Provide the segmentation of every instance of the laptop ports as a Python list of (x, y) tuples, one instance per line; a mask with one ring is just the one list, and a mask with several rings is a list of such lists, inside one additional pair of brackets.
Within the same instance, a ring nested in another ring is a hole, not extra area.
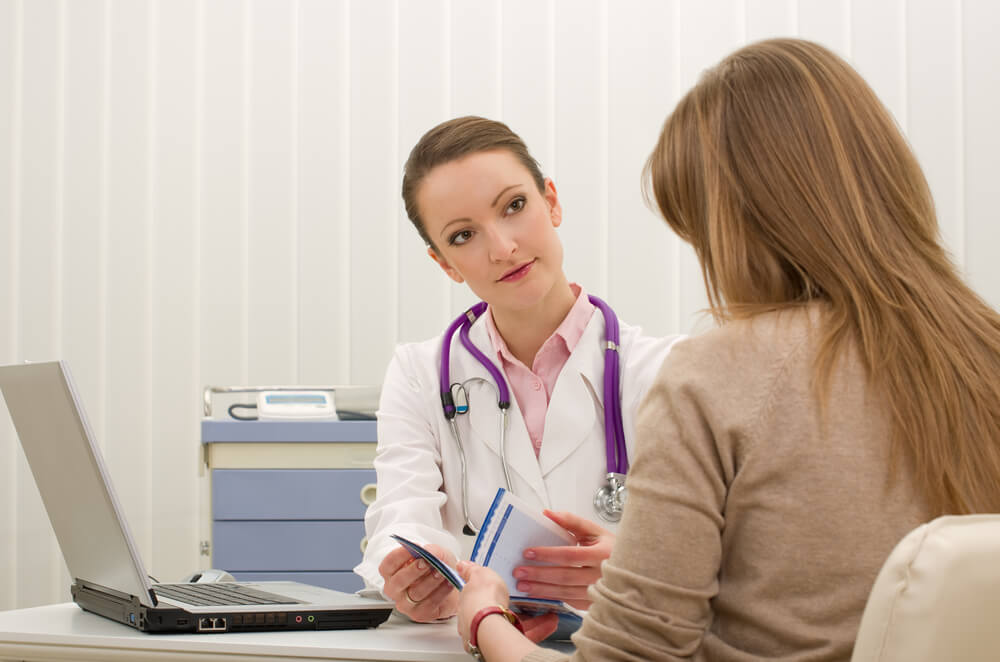
[(227, 622), (225, 617), (203, 617), (199, 619), (197, 631), (200, 632), (225, 632), (227, 629)]

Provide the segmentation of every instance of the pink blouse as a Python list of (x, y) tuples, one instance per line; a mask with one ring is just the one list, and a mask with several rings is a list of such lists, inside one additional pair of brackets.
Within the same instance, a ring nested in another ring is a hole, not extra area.
[(540, 451), (545, 419), (550, 397), (560, 372), (581, 338), (594, 312), (595, 308), (580, 285), (573, 283), (571, 287), (577, 296), (576, 301), (563, 321), (537, 352), (530, 369), (512, 354), (496, 327), (491, 314), (486, 316), (485, 322), (489, 337), (514, 396), (519, 406), (537, 457)]

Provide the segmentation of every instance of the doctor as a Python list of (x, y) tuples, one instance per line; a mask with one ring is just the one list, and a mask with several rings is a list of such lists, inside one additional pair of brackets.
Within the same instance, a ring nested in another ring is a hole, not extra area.
[[(398, 534), (424, 544), (452, 566), (469, 557), (477, 530), (499, 487), (507, 486), (577, 537), (578, 546), (528, 550), (525, 556), (552, 566), (523, 566), (516, 571), (521, 591), (540, 597), (562, 599), (579, 608), (589, 607), (585, 589), (600, 576), (600, 563), (610, 555), (616, 523), (598, 509), (594, 495), (609, 483), (609, 471), (624, 474), (628, 464), (624, 456), (612, 467), (613, 445), (607, 438), (604, 418), (616, 419), (604, 392), (615, 362), (621, 363), (620, 381), (609, 382), (620, 395), (621, 445), (631, 453), (635, 410), (675, 338), (654, 339), (621, 322), (563, 274), (563, 249), (556, 230), (564, 221), (555, 185), (542, 174), (521, 139), (502, 123), (478, 117), (462, 117), (432, 128), (414, 147), (405, 166), (402, 192), (408, 216), (426, 243), (428, 254), (453, 281), (466, 284), (488, 305), (458, 319), (442, 337), (398, 347), (386, 373), (378, 412), (377, 499), (368, 509), (365, 520), (368, 543), (362, 563), (354, 569), (370, 587), (379, 589), (413, 620), (430, 621), (454, 615), (458, 594), (422, 561), (416, 561), (388, 535)], [(465, 330), (469, 341), (496, 367), (492, 371), (464, 347), (455, 331), (463, 319), (475, 319)], [(442, 405), (442, 380), (455, 398), (458, 412), (449, 420)], [(615, 325), (620, 326), (617, 354), (609, 360), (607, 349)], [(507, 397), (506, 426), (498, 403)], [(447, 365), (442, 364), (442, 350), (448, 337)]]

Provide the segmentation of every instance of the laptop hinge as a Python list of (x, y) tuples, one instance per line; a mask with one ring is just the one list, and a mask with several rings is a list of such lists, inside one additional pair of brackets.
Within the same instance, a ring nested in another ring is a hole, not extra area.
[[(141, 605), (142, 601), (136, 596), (100, 585), (76, 578), (74, 583), (81, 588), (93, 593), (101, 594), (114, 597), (122, 600), (133, 601)], [(152, 587), (149, 591), (150, 602), (154, 607), (158, 605), (158, 600)]]

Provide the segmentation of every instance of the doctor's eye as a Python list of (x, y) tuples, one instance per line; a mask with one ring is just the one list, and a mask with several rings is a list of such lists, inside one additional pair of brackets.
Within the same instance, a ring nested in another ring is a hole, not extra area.
[(472, 230), (462, 230), (452, 235), (449, 239), (449, 245), (459, 245), (463, 244), (467, 242), (472, 238), (473, 234)]
[(506, 214), (509, 215), (518, 212), (523, 209), (526, 204), (526, 199), (522, 196), (518, 196), (512, 200), (509, 204), (506, 209)]

